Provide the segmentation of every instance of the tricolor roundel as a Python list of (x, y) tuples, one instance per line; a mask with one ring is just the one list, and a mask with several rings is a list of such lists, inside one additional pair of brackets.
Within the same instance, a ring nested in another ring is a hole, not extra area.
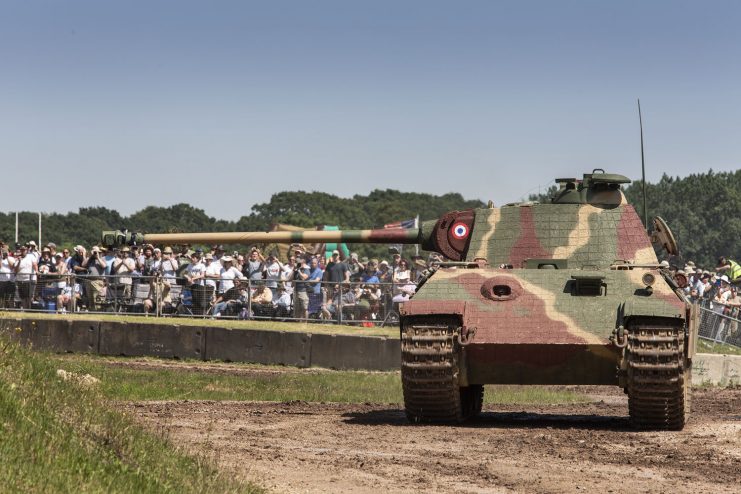
[(451, 228), (451, 233), (453, 238), (460, 240), (466, 239), (469, 234), (469, 228), (467, 224), (459, 221), (453, 224)]

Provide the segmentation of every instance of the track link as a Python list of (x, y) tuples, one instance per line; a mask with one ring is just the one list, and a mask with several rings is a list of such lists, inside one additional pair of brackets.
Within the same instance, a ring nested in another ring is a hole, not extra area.
[(682, 430), (689, 416), (691, 393), (691, 371), (685, 358), (685, 333), (682, 321), (674, 321), (655, 318), (639, 318), (629, 325), (628, 343), (626, 348), (627, 368), (627, 388), (629, 400), (629, 413), (631, 422), (635, 427), (645, 429)]
[(477, 385), (463, 387), (459, 386), (459, 352), (458, 337), (460, 333), (460, 322), (456, 316), (427, 316), (423, 317), (406, 318), (402, 323), (401, 341), (402, 355), (402, 364), (401, 371), (406, 414), (411, 422), (461, 422), (479, 413), (483, 402), (483, 386)]

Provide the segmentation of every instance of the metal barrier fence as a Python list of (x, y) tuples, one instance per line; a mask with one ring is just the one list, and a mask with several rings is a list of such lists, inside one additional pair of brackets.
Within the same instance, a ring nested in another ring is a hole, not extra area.
[(182, 278), (127, 276), (39, 275), (10, 280), (0, 280), (0, 310), (58, 313), (86, 312), (93, 313), (120, 313), (180, 317), (196, 317), (233, 319), (316, 320), (331, 323), (374, 325), (397, 325), (399, 320), (398, 304), (409, 299), (416, 289), (414, 284), (348, 282), (344, 283), (319, 283), (270, 280), (233, 280), (209, 279), (196, 284), (187, 285)]
[(720, 344), (726, 344), (741, 347), (741, 320), (739, 320), (739, 308), (722, 304), (714, 301), (705, 300), (699, 303), (700, 313), (700, 326), (698, 332), (698, 337)]
[[(330, 323), (373, 325), (397, 325), (399, 320), (398, 305), (414, 293), (417, 286), (410, 284), (348, 282), (350, 283), (317, 283), (285, 282), (274, 280), (232, 280), (210, 279), (191, 285), (184, 284), (182, 278), (128, 276), (96, 276), (39, 274), (33, 275), (0, 277), (0, 310), (64, 313), (68, 312), (117, 313), (180, 317), (240, 319), (295, 320), (319, 320)], [(699, 337), (720, 344), (727, 344), (741, 347), (741, 322), (739, 312), (741, 308), (704, 300), (699, 302), (700, 316)]]

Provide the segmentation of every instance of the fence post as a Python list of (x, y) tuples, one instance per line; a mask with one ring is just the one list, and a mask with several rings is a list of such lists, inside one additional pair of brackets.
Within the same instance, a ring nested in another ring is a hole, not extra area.
[(246, 319), (252, 319), (254, 318), (254, 314), (252, 314), (251, 299), (252, 295), (251, 282), (253, 280), (251, 280), (248, 275), (247, 280), (247, 313), (246, 311), (247, 316)]
[(342, 281), (338, 283), (338, 298), (339, 296), (338, 308), (335, 309), (338, 310), (338, 324), (342, 324), (343, 320), (343, 294), (342, 289), (344, 281)]

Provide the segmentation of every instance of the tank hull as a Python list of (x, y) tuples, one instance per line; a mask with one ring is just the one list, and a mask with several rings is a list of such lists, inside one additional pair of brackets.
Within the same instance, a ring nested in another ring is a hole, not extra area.
[[(518, 270), (484, 268), (480, 269), (440, 269), (424, 284), (415, 296), (401, 307), (402, 317), (457, 317), (460, 324), (461, 339), (459, 364), (462, 385), (479, 384), (620, 385), (619, 369), (624, 353), (611, 340), (617, 329), (634, 317), (660, 317), (684, 325), (687, 305), (658, 274), (659, 282), (648, 292), (641, 279), (646, 270), (605, 270), (597, 273), (566, 269), (546, 270), (540, 269)], [(586, 290), (576, 285), (583, 278), (599, 280), (599, 287)]]

